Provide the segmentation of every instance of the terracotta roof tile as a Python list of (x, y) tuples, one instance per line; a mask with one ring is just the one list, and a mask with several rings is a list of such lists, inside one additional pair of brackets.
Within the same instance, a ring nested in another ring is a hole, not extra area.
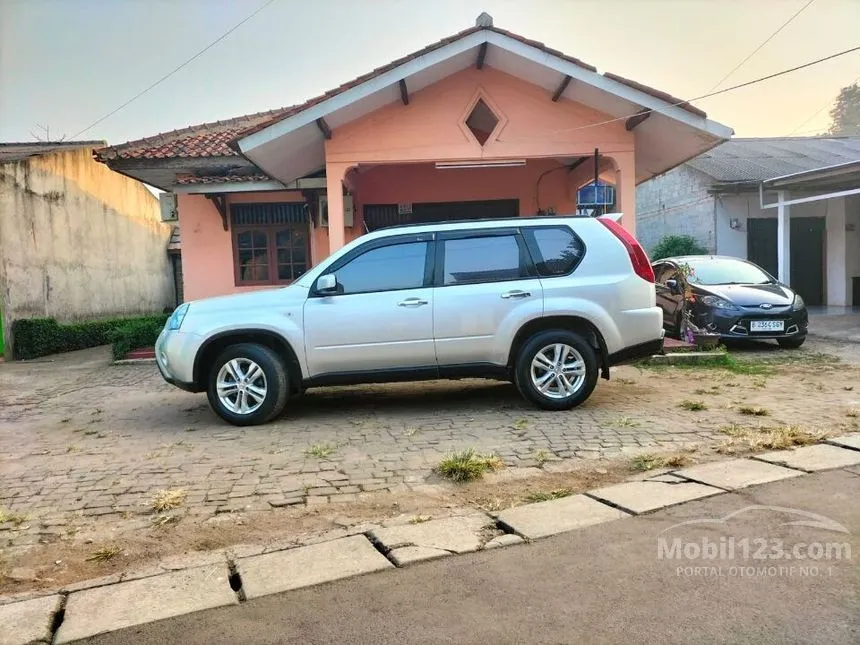
[(272, 181), (268, 175), (255, 174), (253, 175), (230, 175), (208, 176), (200, 176), (186, 175), (177, 177), (176, 183), (182, 185), (213, 184), (240, 182), (259, 182)]

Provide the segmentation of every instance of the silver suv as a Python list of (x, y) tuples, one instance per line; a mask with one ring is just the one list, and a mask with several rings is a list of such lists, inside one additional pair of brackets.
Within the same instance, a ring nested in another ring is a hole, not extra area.
[(157, 341), (157, 364), (166, 381), (191, 392), (206, 391), (214, 412), (236, 426), (260, 424), (279, 416), (290, 397), (314, 386), (474, 377), (511, 380), (526, 399), (546, 410), (567, 410), (588, 399), (600, 375), (608, 379), (610, 366), (662, 350), (662, 312), (655, 304), (654, 275), (646, 254), (636, 240), (610, 216), (599, 217), (548, 217), (469, 221), (395, 227), (367, 234), (350, 243), (285, 288), (193, 301), (176, 308)]

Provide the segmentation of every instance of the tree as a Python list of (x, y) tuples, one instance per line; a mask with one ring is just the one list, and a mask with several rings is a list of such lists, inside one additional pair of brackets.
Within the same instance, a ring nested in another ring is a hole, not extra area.
[(830, 113), (832, 121), (828, 134), (835, 135), (860, 135), (860, 83), (856, 83), (842, 88), (837, 96), (835, 104)]
[(691, 255), (703, 255), (708, 253), (707, 249), (697, 242), (694, 237), (687, 235), (667, 235), (662, 238), (654, 248), (651, 254), (651, 260), (659, 260), (664, 258)]

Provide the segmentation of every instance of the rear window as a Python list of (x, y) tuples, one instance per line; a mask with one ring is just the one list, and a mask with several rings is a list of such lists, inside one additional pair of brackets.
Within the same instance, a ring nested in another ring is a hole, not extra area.
[(531, 227), (522, 229), (539, 276), (547, 277), (567, 275), (573, 271), (579, 263), (584, 255), (585, 249), (584, 243), (576, 236), (570, 228), (563, 226), (553, 227)]

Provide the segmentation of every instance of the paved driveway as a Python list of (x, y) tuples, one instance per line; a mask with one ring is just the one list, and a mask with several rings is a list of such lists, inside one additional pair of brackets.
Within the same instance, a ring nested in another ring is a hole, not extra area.
[[(774, 410), (768, 423), (845, 423), (848, 408), (859, 405), (858, 394), (842, 387), (859, 373), (817, 364), (766, 379), (711, 371), (672, 370), (659, 372), (628, 367), (616, 370), (612, 382), (601, 381), (588, 404), (564, 414), (543, 412), (524, 404), (511, 384), (474, 381), (365, 386), (314, 391), (290, 404), (283, 418), (266, 426), (241, 429), (225, 425), (210, 412), (204, 396), (184, 393), (162, 382), (153, 365), (110, 366), (106, 348), (57, 356), (52, 361), (0, 364), (0, 507), (30, 516), (29, 529), (0, 534), (3, 545), (19, 546), (58, 539), (71, 517), (81, 521), (109, 521), (149, 512), (148, 503), (159, 489), (181, 488), (187, 492), (185, 511), (200, 514), (354, 500), (356, 496), (385, 490), (404, 491), (433, 479), (432, 469), (446, 452), (469, 447), (498, 454), (510, 466), (534, 466), (546, 460), (607, 457), (644, 449), (666, 449), (715, 439), (725, 423), (750, 421), (734, 408), (742, 400)], [(696, 413), (679, 409), (679, 402), (691, 398), (707, 399), (709, 411)], [(796, 397), (796, 383), (801, 382), (814, 396)]]

